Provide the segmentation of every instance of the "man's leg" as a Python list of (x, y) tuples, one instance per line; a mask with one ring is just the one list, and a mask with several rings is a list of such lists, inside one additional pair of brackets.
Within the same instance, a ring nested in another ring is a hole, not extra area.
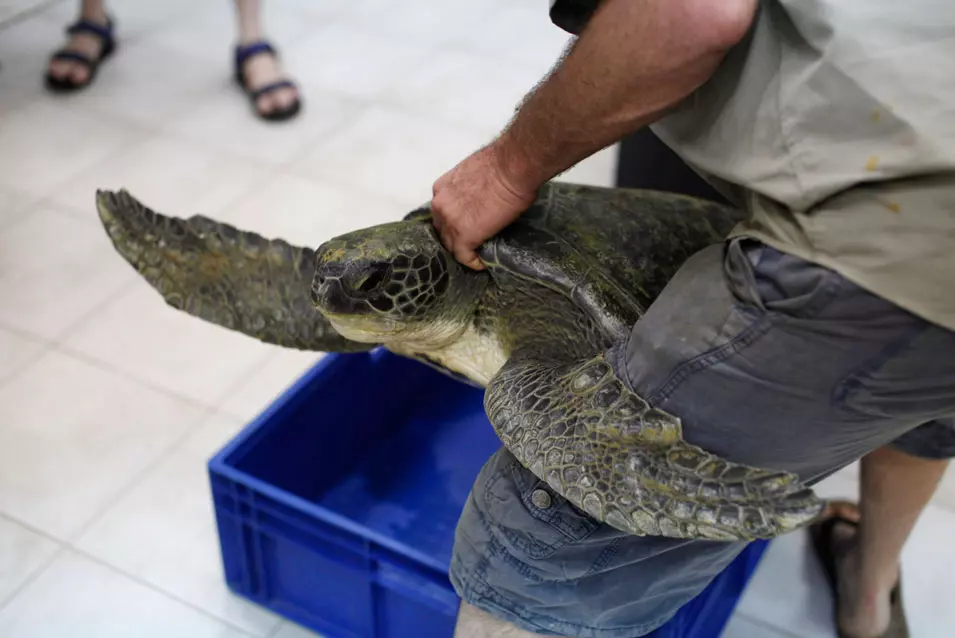
[(483, 611), (463, 601), (458, 616), (454, 638), (539, 638), (539, 634), (534, 634), (518, 628)]
[(919, 458), (888, 446), (867, 455), (861, 461), (860, 516), (858, 527), (839, 525), (833, 529), (837, 551), (841, 556), (837, 566), (840, 594), (838, 624), (848, 636), (863, 638), (883, 635), (888, 626), (890, 618), (890, 593), (898, 581), (901, 551), (918, 518), (931, 498), (948, 464), (945, 460)]

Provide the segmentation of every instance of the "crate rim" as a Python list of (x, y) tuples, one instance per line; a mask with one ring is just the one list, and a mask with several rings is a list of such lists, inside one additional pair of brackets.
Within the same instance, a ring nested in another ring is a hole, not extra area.
[(227, 463), (227, 458), (245, 444), (270, 422), (275, 413), (285, 408), (289, 402), (296, 400), (302, 390), (330, 368), (348, 356), (364, 356), (377, 360), (387, 356), (401, 356), (392, 353), (383, 347), (360, 353), (326, 353), (303, 374), (290, 384), (216, 453), (206, 463), (207, 471), (249, 488), (269, 498), (290, 506), (307, 515), (356, 535), (364, 541), (377, 544), (399, 555), (413, 560), (446, 576), (449, 568), (428, 554), (391, 538), (356, 522), (323, 506), (316, 504), (233, 467)]

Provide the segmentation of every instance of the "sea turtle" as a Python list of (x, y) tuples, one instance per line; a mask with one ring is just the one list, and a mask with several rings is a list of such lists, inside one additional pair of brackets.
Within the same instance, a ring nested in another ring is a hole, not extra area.
[(125, 191), (97, 191), (97, 211), (117, 251), (174, 307), (205, 320), (279, 346), (327, 352), (356, 352), (380, 346), (426, 363), (485, 389), (485, 412), (504, 445), (528, 469), (576, 507), (622, 531), (642, 535), (719, 540), (770, 538), (803, 527), (820, 515), (825, 504), (792, 474), (732, 463), (684, 441), (679, 419), (647, 404), (617, 374), (615, 365), (631, 328), (684, 260), (697, 250), (723, 239), (740, 216), (730, 208), (680, 195), (549, 182), (525, 215), (483, 245), (479, 253), (488, 269), (477, 272), (459, 264), (441, 244), (431, 223), (429, 204), (413, 210), (401, 220), (357, 230), (327, 241), (316, 250), (266, 238), (199, 215), (185, 219), (166, 216), (149, 209)]

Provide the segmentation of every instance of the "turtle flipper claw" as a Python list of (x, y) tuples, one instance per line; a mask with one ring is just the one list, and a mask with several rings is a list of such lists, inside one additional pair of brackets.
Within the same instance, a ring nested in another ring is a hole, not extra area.
[(666, 537), (733, 541), (775, 537), (808, 525), (822, 512), (825, 503), (801, 485), (795, 475), (730, 462), (684, 441), (679, 420), (646, 404), (619, 379), (603, 355), (577, 365), (546, 364), (525, 356), (511, 359), (489, 385), (484, 402), (488, 416), (506, 447), (528, 468), (569, 501), (597, 519), (628, 533)]
[(347, 340), (337, 333), (331, 325), (309, 302), (309, 292), (315, 265), (315, 252), (308, 248), (293, 246), (280, 239), (271, 240), (201, 216), (184, 219), (166, 216), (150, 209), (125, 191), (97, 191), (96, 201), (100, 219), (115, 248), (164, 299), (171, 306), (214, 324), (241, 332), (264, 342), (297, 349), (331, 352), (349, 352), (367, 350), (375, 346)]

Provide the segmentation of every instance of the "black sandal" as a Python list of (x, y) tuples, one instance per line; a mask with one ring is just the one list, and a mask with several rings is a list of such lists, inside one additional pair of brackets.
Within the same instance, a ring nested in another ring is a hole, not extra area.
[(77, 91), (84, 88), (93, 82), (99, 67), (115, 50), (116, 42), (113, 35), (114, 25), (112, 18), (108, 18), (105, 26), (86, 20), (79, 20), (66, 29), (67, 34), (72, 35), (84, 33), (98, 37), (101, 43), (101, 49), (98, 59), (92, 60), (82, 53), (65, 47), (55, 52), (51, 57), (50, 61), (57, 60), (68, 60), (82, 64), (89, 70), (89, 75), (85, 82), (77, 83), (68, 78), (57, 78), (48, 71), (45, 77), (47, 88), (55, 92), (64, 93)]
[(278, 53), (268, 41), (261, 41), (235, 47), (235, 79), (244, 92), (248, 95), (254, 110), (260, 118), (270, 121), (282, 121), (290, 119), (300, 111), (301, 101), (297, 96), (294, 102), (284, 109), (279, 109), (266, 113), (261, 112), (256, 105), (259, 97), (282, 88), (290, 88), (297, 89), (296, 85), (291, 81), (287, 79), (277, 81), (254, 90), (250, 89), (243, 72), (243, 67), (246, 61), (255, 55), (268, 54), (278, 57)]
[[(810, 526), (809, 530), (813, 549), (820, 562), (833, 595), (835, 604), (835, 620), (838, 638), (851, 638), (838, 629), (838, 577), (836, 571), (836, 558), (832, 543), (833, 530), (837, 525), (844, 524), (857, 527), (858, 523), (854, 520), (844, 517), (838, 513), (839, 508), (857, 508), (853, 503), (839, 502), (830, 515), (819, 522)], [(899, 581), (890, 594), (891, 613), (889, 627), (879, 638), (909, 638), (909, 631), (902, 601), (901, 574)]]

